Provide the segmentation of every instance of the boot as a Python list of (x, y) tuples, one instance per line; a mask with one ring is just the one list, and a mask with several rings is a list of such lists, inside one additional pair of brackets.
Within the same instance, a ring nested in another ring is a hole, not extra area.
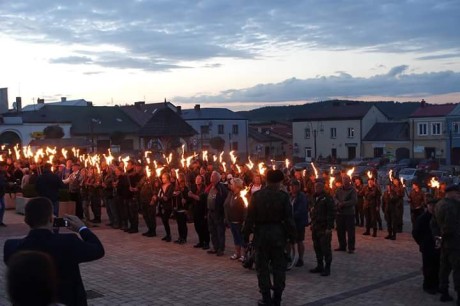
[(331, 265), (330, 263), (326, 263), (324, 270), (321, 274), (321, 276), (329, 276), (330, 274), (330, 265)]
[(390, 239), (392, 240), (396, 240), (396, 231), (394, 231)]
[(310, 269), (309, 272), (312, 273), (322, 273), (324, 270), (323, 262), (318, 260), (317, 265), (314, 269)]
[(377, 229), (373, 229), (373, 232), (372, 237), (377, 237)]
[(442, 302), (446, 302), (453, 301), (453, 298), (449, 293), (447, 289), (446, 290), (442, 290), (441, 292), (440, 301)]
[(386, 239), (391, 239), (392, 237), (392, 233), (390, 232), (388, 232), (388, 235), (383, 238)]
[(272, 305), (276, 306), (280, 306), (281, 305), (281, 301), (282, 293), (283, 292), (275, 291), (273, 295), (272, 301)]
[(271, 306), (272, 304), (271, 296), (270, 295), (270, 291), (267, 292), (269, 293), (263, 293), (262, 295), (262, 299), (258, 301), (258, 305), (261, 306)]
[(368, 235), (370, 235), (370, 234), (369, 230), (367, 230), (362, 234), (367, 236)]

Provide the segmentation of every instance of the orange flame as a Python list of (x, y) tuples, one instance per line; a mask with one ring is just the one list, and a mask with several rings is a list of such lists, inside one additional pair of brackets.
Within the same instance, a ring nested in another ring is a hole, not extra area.
[(246, 208), (247, 208), (249, 203), (248, 204), (248, 200), (246, 196), (250, 189), (251, 188), (247, 187), (246, 188), (241, 190), (239, 194), (243, 201)]

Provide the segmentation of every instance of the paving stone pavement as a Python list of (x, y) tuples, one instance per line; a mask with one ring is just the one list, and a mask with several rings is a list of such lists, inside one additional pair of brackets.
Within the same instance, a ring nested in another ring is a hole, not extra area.
[[(91, 228), (105, 245), (106, 255), (103, 259), (93, 262), (80, 265), (85, 288), (91, 291), (89, 296), (101, 296), (89, 299), (89, 305), (252, 305), (256, 305), (259, 296), (255, 271), (243, 269), (241, 264), (229, 259), (233, 252), (231, 233), (227, 230), (227, 249), (224, 257), (219, 257), (191, 247), (196, 241), (196, 235), (192, 224), (188, 224), (189, 232), (188, 244), (180, 245), (160, 241), (164, 230), (160, 225), (158, 231), (159, 236), (154, 238), (142, 237), (140, 233), (145, 230), (142, 226), (139, 234), (129, 234), (103, 226)], [(378, 237), (362, 236), (363, 228), (357, 228), (357, 249), (355, 255), (337, 251), (333, 253), (332, 273), (330, 277), (323, 277), (307, 272), (316, 264), (309, 229), (307, 229), (306, 243), (305, 265), (287, 272), (287, 282), (281, 305), (415, 305), (419, 306), (454, 305), (454, 303), (441, 303), (438, 296), (427, 295), (422, 291), (421, 256), (416, 245), (408, 232), (400, 234), (395, 242), (383, 239), (386, 233), (382, 231), (378, 231)], [(11, 237), (21, 237), (29, 231), (23, 220), (23, 216), (17, 214), (13, 211), (7, 211), (5, 217), (6, 228), (0, 228), (0, 243)], [(5, 277), (0, 279), (0, 305), (9, 305), (5, 289)], [(405, 230), (409, 230), (410, 222), (406, 212), (405, 221)], [(177, 235), (175, 221), (171, 220), (174, 239)], [(0, 273), (4, 275), (6, 266), (0, 263)], [(332, 247), (337, 247), (337, 240), (334, 234)]]

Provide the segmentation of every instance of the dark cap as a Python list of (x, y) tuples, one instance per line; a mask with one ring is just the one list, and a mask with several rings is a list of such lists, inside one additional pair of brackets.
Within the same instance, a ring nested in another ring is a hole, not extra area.
[(272, 183), (278, 183), (284, 180), (284, 175), (282, 171), (280, 170), (268, 170), (267, 173), (267, 182)]
[(293, 181), (292, 179), (290, 183), (291, 185), (292, 186), (299, 186), (300, 188), (301, 185), (299, 181), (295, 179), (293, 179)]
[(448, 186), (445, 191), (448, 192), (452, 192), (452, 191), (456, 192), (460, 192), (460, 185), (454, 184), (452, 184)]

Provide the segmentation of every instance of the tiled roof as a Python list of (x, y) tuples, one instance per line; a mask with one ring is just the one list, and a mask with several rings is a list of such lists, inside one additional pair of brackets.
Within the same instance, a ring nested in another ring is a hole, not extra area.
[(141, 128), (139, 132), (139, 136), (144, 137), (189, 137), (197, 134), (197, 132), (174, 111), (168, 107), (164, 107), (156, 110), (148, 122)]
[(40, 109), (46, 105), (61, 106), (87, 106), (92, 104), (92, 102), (87, 101), (83, 99), (77, 99), (75, 100), (70, 100), (55, 102), (39, 103), (35, 104), (27, 105), (22, 108), (22, 111), (35, 111)]
[(367, 134), (363, 139), (363, 141), (410, 141), (409, 122), (386, 122), (384, 123), (376, 123)]
[(188, 109), (182, 110), (181, 115), (184, 120), (247, 120), (237, 113), (225, 108), (201, 108), (199, 109)]
[(63, 123), (72, 123), (71, 131), (71, 135), (110, 134), (115, 131), (119, 131), (125, 133), (136, 133), (141, 126), (135, 122), (118, 107), (100, 106), (58, 106), (46, 104), (37, 111), (28, 111), (17, 113), (11, 113), (4, 116), (21, 116), (24, 123), (50, 123), (54, 124)]
[(252, 128), (248, 128), (248, 137), (251, 138), (252, 138), (258, 142), (266, 143), (271, 142), (280, 142), (283, 140), (281, 139), (280, 139), (264, 132), (260, 132), (256, 129)]
[(393, 120), (401, 120), (406, 119), (420, 106), (420, 102), (405, 102), (401, 103), (397, 102), (379, 102), (374, 105), (386, 115), (388, 119)]
[(424, 104), (426, 105), (422, 105), (412, 113), (410, 117), (412, 118), (429, 117), (440, 117), (447, 116), (456, 106), (456, 104)]
[(166, 107), (175, 108), (172, 104), (168, 102), (164, 103), (165, 102), (157, 103), (147, 103), (138, 102), (134, 105), (120, 106), (121, 109), (130, 117), (136, 122), (142, 126), (148, 122), (156, 110)]
[(373, 105), (372, 103), (353, 104), (343, 105), (335, 105), (316, 103), (317, 107), (308, 113), (303, 114), (299, 114), (298, 118), (292, 120), (295, 122), (297, 121), (326, 120), (347, 120), (362, 119), (369, 111)]

